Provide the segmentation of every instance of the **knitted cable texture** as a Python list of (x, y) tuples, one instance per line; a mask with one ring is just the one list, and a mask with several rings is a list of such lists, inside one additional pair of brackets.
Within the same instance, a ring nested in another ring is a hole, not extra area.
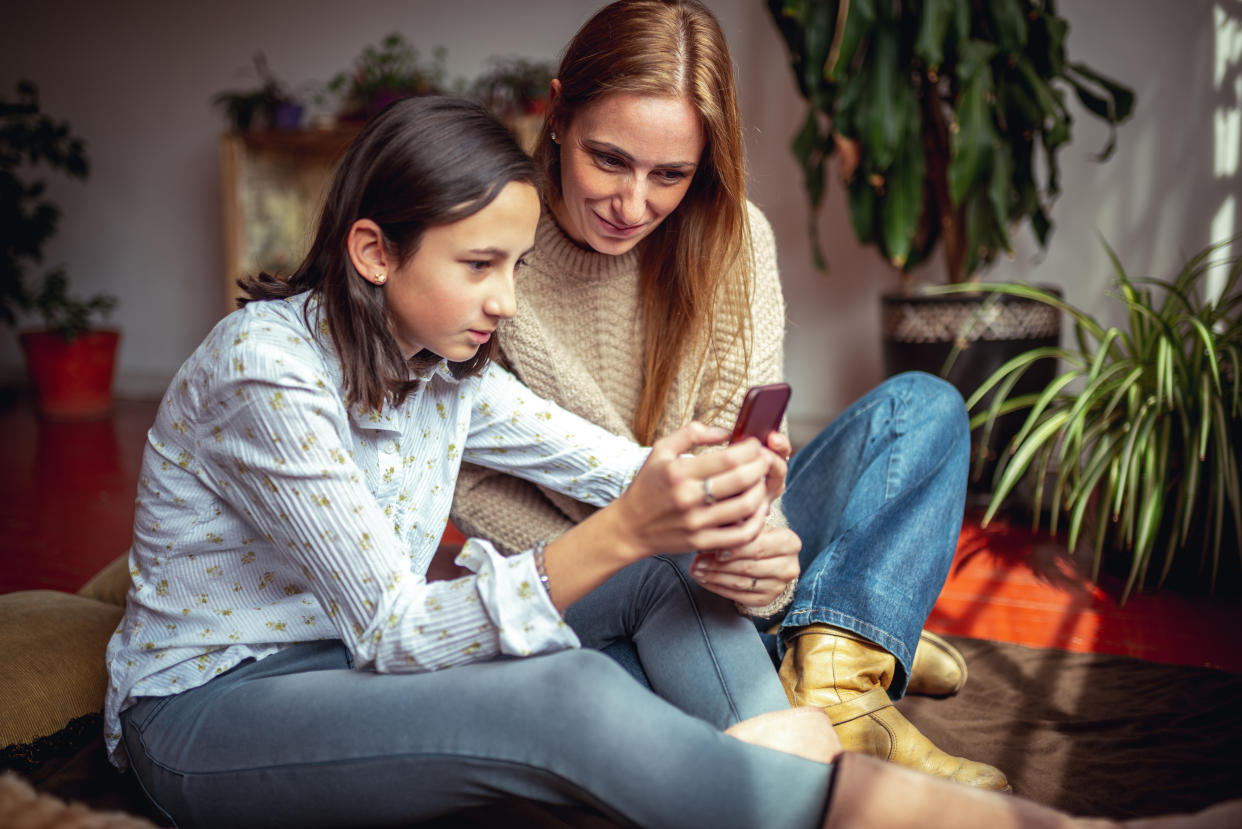
[[(632, 424), (639, 401), (643, 371), (638, 298), (639, 262), (637, 248), (617, 257), (583, 249), (567, 238), (546, 211), (537, 228), (535, 251), (517, 278), (517, 313), (500, 331), (501, 361), (535, 392), (613, 432), (634, 439)], [(748, 204), (752, 238), (755, 284), (751, 316), (751, 359), (748, 367), (740, 348), (721, 353), (719, 363), (710, 358), (700, 371), (696, 361), (684, 363), (671, 387), (660, 434), (665, 434), (694, 419), (731, 428), (746, 387), (782, 380), (785, 313), (771, 225), (757, 207)], [(505, 552), (522, 551), (541, 539), (555, 538), (592, 513), (594, 508), (505, 474), (463, 464), (457, 487), (451, 519), (467, 535), (489, 539)], [(757, 615), (772, 615), (787, 604), (793, 590), (787, 590), (780, 607), (746, 611)], [(778, 504), (774, 505), (769, 523), (786, 526)]]

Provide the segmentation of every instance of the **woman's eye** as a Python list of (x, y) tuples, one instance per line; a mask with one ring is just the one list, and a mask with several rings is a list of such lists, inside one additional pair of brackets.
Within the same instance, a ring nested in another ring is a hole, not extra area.
[(663, 182), (669, 184), (675, 184), (680, 182), (687, 176), (684, 172), (673, 170), (657, 171), (657, 177)]
[(602, 166), (608, 168), (617, 168), (623, 165), (621, 159), (615, 156), (597, 153), (595, 157), (598, 163)]

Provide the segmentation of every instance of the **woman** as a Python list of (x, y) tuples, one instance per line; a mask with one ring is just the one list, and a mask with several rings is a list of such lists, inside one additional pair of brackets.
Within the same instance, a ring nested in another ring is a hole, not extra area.
[[(540, 208), (536, 169), (505, 129), (475, 103), (424, 97), (396, 103), (362, 130), (338, 167), (311, 250), (293, 277), (250, 279), (246, 305), (221, 321), (179, 371), (160, 406), (142, 461), (125, 617), (109, 643), (105, 735), (112, 762), (132, 769), (153, 801), (179, 826), (402, 826), (508, 796), (593, 808), (619, 820), (645, 826), (679, 826), (688, 812), (719, 826), (818, 826), (824, 812), (836, 739), (819, 711), (790, 712), (752, 627), (727, 602), (691, 583), (660, 553), (744, 544), (756, 536), (785, 475), (784, 461), (754, 441), (695, 458), (689, 450), (726, 436), (696, 423), (675, 431), (646, 450), (539, 399), (490, 362), (491, 331), (514, 312), (513, 279), (532, 245)], [(424, 578), (446, 521), (458, 466), (464, 459), (512, 472), (603, 508), (573, 529), (505, 558), (483, 539), (470, 539), (458, 561), (470, 572), (451, 583)], [(663, 692), (651, 694), (606, 657), (580, 647), (561, 611), (588, 603), (600, 614), (582, 636), (623, 617), (693, 669), (652, 676)], [(707, 506), (697, 496), (708, 485), (720, 500)]]
[[(517, 313), (500, 338), (503, 360), (530, 388), (617, 434), (646, 443), (692, 419), (729, 427), (747, 386), (781, 380), (784, 312), (771, 229), (761, 212), (746, 200), (741, 131), (731, 59), (717, 21), (698, 0), (619, 0), (594, 15), (569, 43), (551, 89), (549, 114), (533, 155), (551, 183), (547, 208), (538, 228), (535, 251), (519, 285)], [(785, 495), (759, 539), (724, 556), (695, 558), (690, 574), (703, 586), (742, 605), (766, 627), (779, 620), (780, 679), (792, 704), (823, 707), (847, 748), (868, 751), (901, 764), (982, 788), (1006, 791), (1009, 782), (998, 769), (940, 751), (891, 705), (905, 690), (953, 694), (965, 679), (965, 661), (946, 642), (920, 632), (948, 573), (961, 523), (968, 458), (968, 427), (958, 392), (934, 377), (912, 374), (890, 379), (860, 400), (793, 458)], [(452, 517), (467, 534), (480, 533), (515, 551), (566, 530), (589, 515), (591, 508), (503, 474), (466, 469), (459, 484)], [(633, 643), (643, 670), (660, 669), (665, 656), (636, 637)], [(799, 546), (803, 574), (795, 586), (778, 564)], [(770, 446), (787, 452), (781, 436)]]

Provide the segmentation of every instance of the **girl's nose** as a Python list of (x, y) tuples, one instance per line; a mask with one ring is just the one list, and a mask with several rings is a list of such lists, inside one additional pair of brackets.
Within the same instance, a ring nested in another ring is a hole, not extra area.
[(484, 310), (491, 316), (505, 319), (512, 318), (516, 312), (514, 271), (510, 270), (506, 275), (496, 281), (497, 285), (485, 303)]

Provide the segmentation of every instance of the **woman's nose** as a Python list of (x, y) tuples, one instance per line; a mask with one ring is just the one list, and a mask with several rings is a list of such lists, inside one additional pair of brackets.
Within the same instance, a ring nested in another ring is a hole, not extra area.
[(630, 178), (616, 197), (615, 209), (617, 218), (626, 226), (638, 224), (642, 221), (646, 211), (646, 204), (645, 185), (641, 179)]

